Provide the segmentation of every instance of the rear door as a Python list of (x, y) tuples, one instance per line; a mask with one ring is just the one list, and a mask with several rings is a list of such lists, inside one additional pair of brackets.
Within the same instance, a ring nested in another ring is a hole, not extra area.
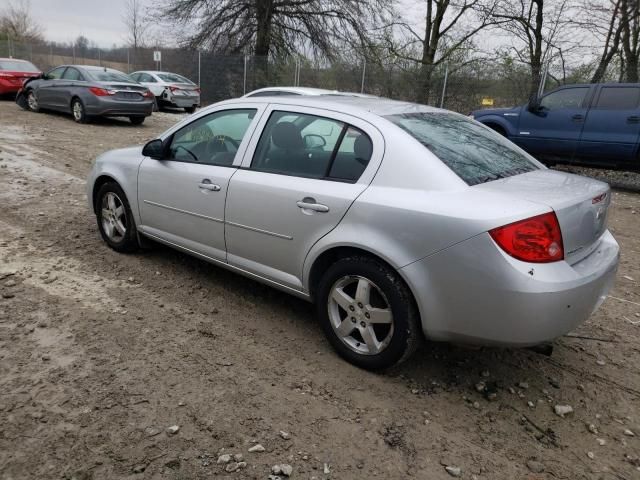
[(241, 168), (230, 181), (226, 212), (226, 235), (228, 263), (296, 290), (302, 290), (302, 269), (305, 257), (312, 246), (338, 224), (354, 201), (370, 183), (383, 155), (384, 142), (379, 132), (368, 123), (350, 116), (325, 110), (287, 105), (271, 105), (259, 127), (260, 135), (255, 135)]
[(517, 136), (513, 140), (529, 152), (541, 158), (554, 158), (571, 159), (576, 152), (587, 113), (590, 87), (586, 86), (579, 86), (575, 87), (564, 87), (549, 93), (541, 98), (539, 111), (532, 112), (524, 108), (521, 115)]
[(160, 160), (145, 157), (139, 170), (138, 181), (138, 198), (141, 221), (141, 229), (144, 233), (215, 260), (225, 262), (226, 257), (224, 232), (225, 204), (229, 180), (236, 172), (261, 108), (252, 104), (244, 104), (236, 108), (227, 106), (194, 120), (174, 133), (164, 141), (168, 143), (166, 159)]
[(580, 142), (577, 155), (581, 159), (596, 163), (613, 165), (618, 164), (628, 164), (637, 158), (637, 153), (638, 138), (640, 134), (640, 85), (604, 85), (600, 89), (587, 116)]
[(85, 85), (86, 83), (83, 76), (79, 70), (73, 67), (68, 67), (64, 73), (58, 86), (52, 93), (55, 98), (54, 102), (62, 108), (66, 107), (66, 110), (70, 111), (71, 100), (74, 90)]

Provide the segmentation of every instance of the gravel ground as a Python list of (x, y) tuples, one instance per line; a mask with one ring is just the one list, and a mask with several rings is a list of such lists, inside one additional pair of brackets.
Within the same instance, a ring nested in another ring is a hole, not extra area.
[[(623, 253), (614, 295), (578, 330), (556, 341), (553, 356), (546, 357), (528, 350), (472, 349), (430, 342), (407, 363), (382, 374), (364, 372), (339, 360), (326, 343), (307, 303), (161, 246), (135, 255), (119, 255), (103, 245), (85, 199), (84, 180), (94, 156), (109, 149), (146, 141), (181, 118), (169, 113), (154, 115), (141, 128), (116, 120), (77, 126), (66, 116), (23, 112), (10, 102), (0, 102), (0, 479), (267, 479), (274, 465), (291, 465), (291, 479), (446, 479), (458, 474), (462, 479), (640, 479), (640, 194), (616, 191), (609, 222)], [(553, 412), (557, 405), (570, 405), (574, 411), (562, 417)]]
[(556, 165), (556, 169), (591, 177), (608, 183), (614, 188), (633, 192), (640, 193), (640, 173), (632, 172), (601, 169), (569, 165)]

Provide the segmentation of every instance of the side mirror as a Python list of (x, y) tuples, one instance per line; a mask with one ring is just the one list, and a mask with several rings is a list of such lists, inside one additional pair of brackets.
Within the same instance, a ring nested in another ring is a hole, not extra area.
[(142, 152), (143, 156), (148, 157), (159, 160), (164, 158), (164, 146), (162, 140), (158, 139), (154, 139), (147, 143), (143, 148)]

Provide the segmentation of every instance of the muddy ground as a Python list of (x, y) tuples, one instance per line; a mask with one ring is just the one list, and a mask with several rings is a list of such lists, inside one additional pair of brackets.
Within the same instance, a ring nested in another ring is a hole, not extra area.
[[(273, 464), (290, 464), (297, 479), (446, 479), (459, 468), (462, 479), (640, 479), (640, 193), (615, 192), (609, 225), (622, 247), (622, 261), (613, 295), (584, 326), (557, 341), (551, 358), (526, 350), (480, 349), (429, 343), (409, 362), (383, 374), (366, 373), (340, 360), (330, 349), (307, 303), (161, 246), (135, 255), (119, 255), (103, 245), (85, 199), (84, 180), (94, 156), (109, 149), (146, 141), (182, 117), (171, 113), (154, 114), (141, 128), (116, 120), (78, 126), (65, 116), (23, 112), (10, 102), (0, 102), (0, 479), (267, 479)], [(231, 473), (215, 461), (221, 453), (242, 454), (246, 465)], [(495, 388), (498, 396), (491, 402), (474, 388), (480, 380)], [(574, 412), (562, 418), (553, 412), (556, 405), (572, 405)], [(264, 452), (247, 452), (257, 442), (266, 448)], [(177, 434), (166, 433), (167, 426), (180, 426)]]

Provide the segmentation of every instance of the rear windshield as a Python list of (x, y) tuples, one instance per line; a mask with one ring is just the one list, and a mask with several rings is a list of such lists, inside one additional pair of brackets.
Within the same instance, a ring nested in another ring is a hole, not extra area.
[(160, 79), (166, 82), (183, 83), (194, 84), (191, 81), (177, 74), (170, 74), (172, 73), (166, 74), (162, 74), (158, 73), (160, 74), (156, 74)]
[(411, 135), (426, 147), (470, 186), (531, 171), (541, 169), (537, 164), (502, 136), (460, 115), (445, 113), (418, 112), (392, 115), (385, 117)]
[(26, 61), (4, 60), (0, 60), (0, 70), (18, 72), (27, 72), (34, 73), (41, 71), (31, 63)]
[(113, 82), (132, 83), (136, 83), (130, 77), (123, 73), (115, 70), (103, 70), (92, 69), (87, 71), (93, 80), (103, 82)]

